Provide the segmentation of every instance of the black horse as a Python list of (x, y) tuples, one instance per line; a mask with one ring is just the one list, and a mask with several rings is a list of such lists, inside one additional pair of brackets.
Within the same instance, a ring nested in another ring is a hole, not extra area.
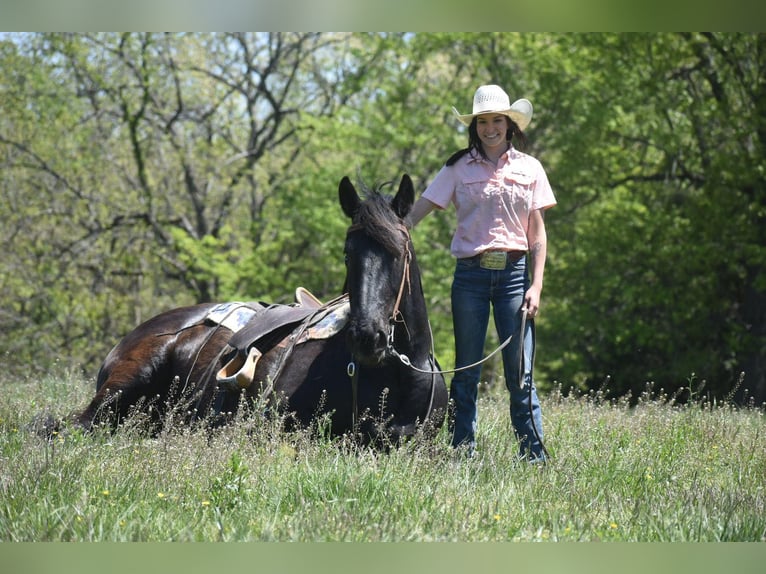
[[(97, 376), (97, 393), (85, 410), (74, 416), (76, 424), (89, 431), (97, 421), (115, 425), (136, 409), (148, 411), (160, 425), (171, 409), (189, 421), (235, 412), (241, 404), (267, 404), (266, 410), (279, 413), (300, 426), (310, 425), (319, 416), (325, 416), (332, 436), (353, 432), (364, 442), (396, 443), (426, 427), (432, 433), (443, 425), (448, 401), (445, 383), (433, 355), (430, 328), (415, 253), (405, 220), (415, 198), (411, 179), (405, 173), (394, 198), (375, 190), (367, 190), (363, 201), (347, 176), (339, 184), (340, 205), (351, 221), (345, 240), (346, 276), (344, 294), (333, 303), (336, 329), (323, 336), (310, 336), (318, 317), (330, 315), (330, 307), (321, 304), (267, 305), (258, 302), (230, 308), (248, 311), (252, 316), (240, 331), (223, 321), (211, 321), (211, 313), (222, 305), (206, 304), (174, 309), (151, 318), (122, 339), (109, 353)], [(248, 377), (230, 376), (230, 365), (245, 366), (252, 366)], [(244, 336), (257, 332), (257, 342)]]

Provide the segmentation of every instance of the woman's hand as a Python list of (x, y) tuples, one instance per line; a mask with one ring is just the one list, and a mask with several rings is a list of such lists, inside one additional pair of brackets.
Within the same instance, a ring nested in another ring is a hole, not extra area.
[(536, 317), (539, 311), (540, 301), (540, 289), (536, 285), (532, 285), (526, 292), (524, 298), (524, 305), (527, 310), (528, 316), (532, 318)]

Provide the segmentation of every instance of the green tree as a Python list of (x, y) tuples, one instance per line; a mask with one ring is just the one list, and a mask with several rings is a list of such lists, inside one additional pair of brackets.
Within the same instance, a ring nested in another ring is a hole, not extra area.
[[(21, 260), (3, 263), (26, 273), (7, 295), (9, 323), (29, 322), (25, 335), (39, 331), (73, 361), (92, 365), (125, 331), (148, 316), (172, 306), (238, 295), (272, 295), (276, 284), (271, 280), (263, 293), (243, 293), (240, 266), (250, 260), (259, 266), (251, 271), (271, 276), (273, 247), (267, 205), (284, 188), (300, 150), (301, 113), (321, 117), (335, 106), (333, 84), (322, 77), (324, 70), (319, 64), (344, 38), (314, 34), (266, 34), (179, 35), (143, 34), (43, 34), (18, 36), (4, 43), (3, 91), (9, 95), (8, 115), (0, 139), (7, 154), (3, 176), (16, 202), (19, 218), (38, 217), (39, 241), (16, 232), (9, 240), (8, 251)], [(39, 350), (28, 350), (21, 361), (28, 365)]]
[[(549, 287), (550, 304), (546, 340), (561, 360), (546, 367), (562, 381), (594, 387), (610, 376), (610, 392), (641, 391), (648, 380), (670, 392), (684, 385), (688, 378), (706, 379), (710, 391), (719, 396), (729, 391), (743, 369), (751, 392), (764, 399), (763, 369), (754, 358), (763, 356), (763, 253), (763, 99), (763, 36), (749, 34), (629, 34), (574, 37), (581, 68), (578, 80), (589, 92), (576, 99), (570, 91), (566, 99), (579, 102), (583, 112), (564, 119), (589, 135), (585, 140), (556, 141), (563, 163), (555, 165), (566, 224), (557, 225)], [(573, 38), (563, 37), (564, 49)]]

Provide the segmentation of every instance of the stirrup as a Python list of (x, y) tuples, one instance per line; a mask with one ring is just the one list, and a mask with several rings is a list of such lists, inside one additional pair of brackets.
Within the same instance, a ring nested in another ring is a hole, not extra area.
[(247, 356), (238, 353), (235, 357), (230, 360), (226, 365), (219, 370), (216, 376), (216, 380), (223, 385), (231, 389), (247, 389), (252, 383), (254, 378), (256, 365), (262, 354), (254, 345), (249, 350)]

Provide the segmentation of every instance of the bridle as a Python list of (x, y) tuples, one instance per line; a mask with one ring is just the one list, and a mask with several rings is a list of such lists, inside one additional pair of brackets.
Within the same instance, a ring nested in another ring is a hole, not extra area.
[[(402, 323), (406, 326), (400, 310), (400, 307), (406, 286), (408, 295), (411, 293), (410, 270), (412, 259), (412, 253), (409, 247), (411, 240), (410, 234), (408, 228), (402, 224), (396, 224), (396, 228), (402, 232), (404, 236), (403, 261), (403, 267), (401, 280), (397, 295), (389, 321), (390, 328), (388, 337), (387, 350), (397, 357), (404, 357), (408, 361), (410, 360), (405, 355), (401, 355), (394, 349), (394, 341), (395, 327), (397, 323)], [(348, 228), (347, 234), (365, 229), (363, 225), (355, 224)], [(431, 371), (421, 371), (425, 373), (431, 373)]]
[[(406, 287), (408, 295), (411, 293), (410, 270), (412, 259), (412, 252), (409, 247), (411, 240), (409, 229), (404, 225), (400, 223), (395, 227), (402, 232), (404, 239), (402, 276), (389, 322), (390, 327), (387, 342), (387, 352), (396, 357), (405, 365), (418, 372), (431, 375), (431, 388), (428, 408), (424, 422), (429, 418), (433, 409), (433, 404), (435, 393), (435, 376), (441, 372), (437, 370), (424, 370), (414, 367), (407, 356), (399, 353), (394, 346), (395, 332), (397, 323), (403, 324), (406, 330), (406, 323), (400, 310)], [(352, 381), (352, 400), (353, 404), (352, 425), (355, 433), (358, 425), (358, 379), (359, 373), (354, 356), (347, 367), (347, 373)], [(354, 224), (348, 228), (347, 235), (353, 232), (365, 230), (364, 225)], [(431, 353), (429, 359), (432, 365), (435, 365), (433, 337), (431, 335)], [(430, 321), (428, 325), (430, 334)]]

